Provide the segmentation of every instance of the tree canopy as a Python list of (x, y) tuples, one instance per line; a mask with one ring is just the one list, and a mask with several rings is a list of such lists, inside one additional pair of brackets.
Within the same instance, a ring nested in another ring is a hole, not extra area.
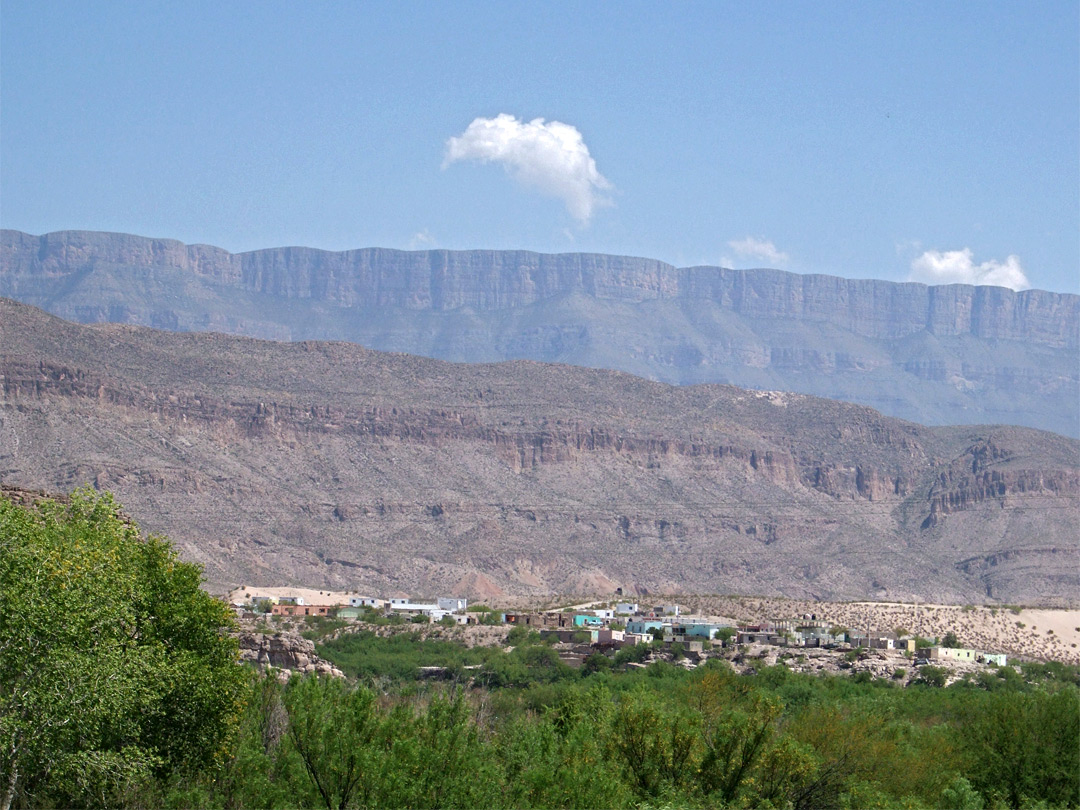
[(75, 492), (68, 503), (46, 500), (28, 508), (0, 498), (0, 810), (19, 804), (111, 804), (129, 786), (146, 777), (203, 767), (221, 753), (241, 707), (246, 672), (237, 663), (237, 642), (225, 632), (233, 624), (229, 607), (200, 590), (201, 572), (197, 565), (181, 562), (168, 540), (143, 536), (121, 513), (111, 496), (87, 489)]

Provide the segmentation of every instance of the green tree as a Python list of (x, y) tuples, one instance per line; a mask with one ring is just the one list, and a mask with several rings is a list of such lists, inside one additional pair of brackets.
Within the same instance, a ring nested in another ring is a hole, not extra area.
[(292, 678), (284, 694), (284, 703), (288, 714), (287, 737), (299, 755), (322, 804), (329, 810), (347, 807), (370, 794), (375, 768), (373, 759), (372, 742), (378, 730), (378, 719), (374, 710), (374, 696), (366, 689), (349, 687), (342, 680), (325, 677)]
[(594, 652), (583, 661), (582, 672), (587, 675), (603, 672), (610, 671), (612, 667), (611, 659), (602, 653), (598, 652)]
[(960, 648), (960, 643), (958, 637), (953, 631), (948, 631), (942, 639), (941, 646), (948, 648)]
[(1009, 806), (1018, 807), (1028, 802), (1046, 801), (1054, 806), (1073, 807), (1080, 805), (1080, 742), (1080, 693), (1072, 687), (1053, 692), (1039, 691), (1025, 693), (1004, 690), (980, 694), (981, 700), (968, 706), (969, 716), (962, 735), (969, 757), (968, 777), (973, 787), (988, 799), (995, 798)]
[(706, 750), (701, 763), (701, 777), (703, 790), (708, 793), (716, 792), (724, 805), (734, 802), (762, 756), (769, 748), (774, 732), (774, 722), (780, 714), (780, 703), (771, 697), (755, 695), (744, 707), (731, 708), (707, 717), (704, 738)]
[(690, 764), (696, 743), (700, 736), (696, 720), (691, 714), (668, 710), (656, 694), (640, 689), (631, 694), (623, 696), (613, 720), (612, 733), (613, 746), (623, 763), (627, 777), (636, 793), (644, 799), (659, 797), (665, 790), (678, 789), (691, 779), (692, 771)]
[(409, 706), (400, 706), (386, 719), (381, 748), (388, 752), (382, 775), (384, 783), (381, 793), (373, 798), (369, 805), (385, 808), (472, 808), (497, 806), (502, 787), (494, 753), (483, 741), (466, 700), (460, 694), (452, 696), (436, 695), (423, 710), (416, 712)]
[(715, 636), (721, 643), (726, 645), (728, 641), (735, 637), (737, 630), (733, 627), (725, 626), (717, 629)]
[(7, 810), (13, 804), (109, 804), (124, 789), (148, 777), (207, 766), (221, 753), (241, 709), (245, 672), (237, 663), (237, 642), (222, 630), (233, 626), (229, 607), (200, 590), (200, 568), (180, 561), (168, 542), (160, 538), (143, 539), (109, 496), (81, 489), (65, 504), (47, 500), (30, 509), (0, 498), (0, 809)]
[(983, 810), (985, 803), (981, 795), (974, 789), (966, 778), (959, 776), (943, 790), (941, 806), (944, 810)]
[(944, 687), (948, 677), (949, 672), (946, 668), (930, 665), (925, 665), (919, 668), (920, 676), (917, 683), (923, 684), (936, 687)]

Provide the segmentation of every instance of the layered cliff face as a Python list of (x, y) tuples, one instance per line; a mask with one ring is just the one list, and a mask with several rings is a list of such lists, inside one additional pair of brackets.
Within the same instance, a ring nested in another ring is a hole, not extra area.
[(181, 331), (217, 331), (280, 340), (335, 339), (372, 347), (470, 363), (522, 358), (621, 370), (673, 384), (723, 382), (761, 389), (794, 391), (867, 404), (891, 415), (933, 424), (1004, 423), (1030, 426), (1080, 436), (1080, 295), (957, 285), (943, 287), (798, 275), (770, 270), (740, 271), (709, 267), (677, 268), (654, 260), (589, 254), (544, 255), (520, 251), (409, 252), (375, 249), (335, 252), (289, 247), (234, 255), (218, 248), (116, 234), (63, 232), (39, 237), (5, 230), (0, 238), (0, 293), (77, 321), (134, 323)]
[(521, 361), (494, 365), (457, 365), (337, 343), (272, 343), (223, 335), (177, 334), (127, 326), (76, 326), (10, 302), (0, 304), (0, 479), (10, 485), (61, 492), (86, 483), (113, 491), (142, 527), (167, 534), (222, 587), (242, 582), (393, 592), (465, 592), (486, 596), (607, 591), (751, 592), (818, 597), (1061, 602), (1080, 592), (1077, 568), (1061, 564), (1077, 553), (1080, 443), (1051, 434), (1020, 428), (926, 428), (853, 405), (782, 392), (754, 392), (723, 385), (674, 387), (620, 373)]

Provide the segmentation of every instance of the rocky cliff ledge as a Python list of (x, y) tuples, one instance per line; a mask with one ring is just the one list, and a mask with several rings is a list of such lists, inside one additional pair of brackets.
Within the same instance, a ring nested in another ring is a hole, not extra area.
[(234, 254), (216, 247), (112, 233), (65, 231), (36, 236), (6, 229), (0, 238), (0, 264), (9, 285), (23, 278), (63, 279), (102, 265), (179, 271), (216, 283), (287, 299), (319, 301), (341, 307), (392, 307), (414, 310), (446, 311), (464, 308), (480, 311), (525, 307), (553, 297), (579, 293), (600, 300), (629, 303), (669, 299), (711, 301), (744, 316), (800, 318), (838, 325), (862, 337), (894, 339), (924, 331), (940, 336), (969, 335), (989, 339), (1019, 339), (1049, 346), (1077, 348), (1080, 337), (1080, 296), (1037, 290), (1017, 292), (999, 287), (941, 286), (796, 274), (777, 270), (737, 270), (706, 266), (678, 268), (653, 259), (599, 254), (543, 254), (526, 251), (404, 251), (374, 248), (335, 252), (299, 247), (277, 248)]
[(344, 673), (332, 664), (316, 655), (314, 643), (291, 631), (281, 631), (270, 633), (244, 630), (238, 633), (241, 660), (255, 665), (262, 670), (272, 667), (287, 673), (298, 672), (302, 674), (313, 673), (344, 678)]
[(233, 255), (219, 248), (118, 234), (66, 231), (40, 236), (5, 230), (0, 235), (0, 293), (82, 323), (119, 322), (179, 331), (215, 331), (284, 341), (344, 340), (375, 348), (466, 363), (522, 359), (615, 369), (679, 385), (719, 382), (759, 389), (791, 391), (866, 404), (890, 415), (927, 424), (1018, 424), (1080, 436), (1080, 296), (1035, 290), (1016, 292), (998, 287), (939, 286), (712, 267), (679, 268), (651, 259), (591, 254), (546, 255), (522, 251), (403, 251), (372, 249), (335, 252), (285, 247)]

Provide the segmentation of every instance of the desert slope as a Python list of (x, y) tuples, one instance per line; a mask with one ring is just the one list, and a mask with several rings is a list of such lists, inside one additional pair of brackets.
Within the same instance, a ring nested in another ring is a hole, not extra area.
[(928, 424), (1016, 423), (1080, 437), (1080, 296), (1033, 290), (1018, 293), (1000, 287), (939, 286), (712, 267), (677, 268), (651, 259), (591, 254), (544, 255), (525, 251), (400, 251), (377, 249), (330, 252), (304, 248), (278, 248), (233, 255), (219, 248), (119, 234), (68, 231), (38, 236), (7, 230), (0, 233), (0, 293), (78, 322), (124, 322), (180, 331), (215, 331), (281, 340), (347, 340), (371, 347), (469, 363), (524, 359), (621, 370), (676, 385), (717, 382), (768, 390), (786, 390), (862, 403), (891, 415)]
[(621, 373), (530, 362), (460, 365), (340, 343), (277, 343), (216, 334), (182, 334), (118, 325), (80, 326), (6, 300), (0, 306), (0, 476), (4, 483), (54, 491), (89, 483), (113, 491), (142, 526), (170, 535), (221, 586), (242, 582), (401, 592), (462, 591), (515, 595), (601, 591), (619, 586), (641, 592), (749, 592), (789, 596), (1048, 603), (1074, 600), (1080, 589), (1077, 554), (1080, 443), (1062, 436), (1013, 426), (926, 428), (860, 406), (794, 394), (756, 392), (720, 385), (674, 387)]

